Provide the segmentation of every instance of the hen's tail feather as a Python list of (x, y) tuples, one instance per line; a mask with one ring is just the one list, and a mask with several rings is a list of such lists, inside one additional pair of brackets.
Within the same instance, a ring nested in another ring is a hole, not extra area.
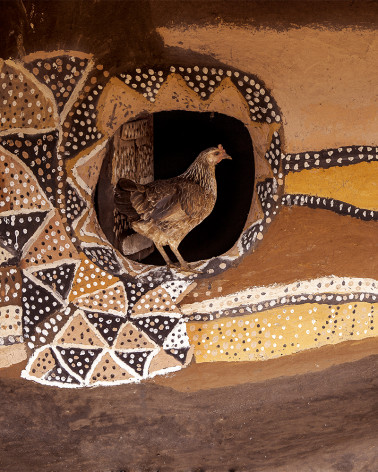
[(114, 199), (115, 204), (117, 209), (121, 214), (126, 215), (128, 222), (131, 223), (140, 219), (140, 216), (133, 206), (131, 202), (131, 192), (137, 190), (142, 186), (137, 184), (131, 180), (127, 179), (120, 179), (116, 187)]
[(137, 183), (129, 179), (125, 178), (121, 178), (118, 182), (116, 188), (116, 190), (127, 190), (129, 191), (142, 190), (143, 186), (143, 185)]

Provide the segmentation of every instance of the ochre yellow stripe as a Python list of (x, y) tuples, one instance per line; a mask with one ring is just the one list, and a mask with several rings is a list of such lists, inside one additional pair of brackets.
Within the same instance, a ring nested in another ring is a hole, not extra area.
[(305, 350), (348, 340), (358, 340), (377, 335), (374, 320), (378, 311), (378, 305), (364, 302), (351, 302), (338, 305), (316, 304), (309, 304), (286, 306), (257, 313), (242, 316), (221, 318), (214, 321), (188, 322), (187, 329), (190, 342), (195, 348), (194, 352), (196, 363), (223, 361), (251, 361), (271, 359)]
[(322, 197), (333, 198), (356, 206), (360, 208), (371, 210), (378, 210), (378, 162), (364, 162), (353, 165), (341, 167), (332, 167), (328, 169), (318, 169), (304, 170), (300, 172), (290, 173), (286, 176), (285, 183), (285, 193), (290, 194), (305, 194)]

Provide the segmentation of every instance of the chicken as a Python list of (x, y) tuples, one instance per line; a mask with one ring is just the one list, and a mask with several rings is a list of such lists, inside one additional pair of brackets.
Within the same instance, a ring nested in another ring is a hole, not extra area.
[(128, 179), (122, 178), (118, 181), (115, 193), (115, 206), (121, 214), (125, 215), (131, 227), (138, 233), (151, 239), (169, 267), (173, 266), (164, 248), (167, 244), (176, 256), (182, 269), (191, 270), (188, 264), (182, 257), (178, 250), (178, 246), (188, 233), (206, 218), (213, 210), (217, 196), (217, 186), (215, 174), (215, 167), (222, 159), (232, 159), (222, 148), (222, 144), (202, 151), (196, 159), (184, 173), (176, 177), (164, 180), (159, 180), (145, 184), (139, 184)]

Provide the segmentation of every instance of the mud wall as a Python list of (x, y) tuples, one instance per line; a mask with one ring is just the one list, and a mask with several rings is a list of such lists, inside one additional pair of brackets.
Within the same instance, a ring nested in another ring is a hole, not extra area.
[[(376, 101), (377, 77), (374, 2), (345, 7), (343, 15), (335, 2), (318, 2), (311, 7), (288, 1), (285, 13), (277, 2), (240, 2), (233, 13), (221, 2), (198, 3), (158, 2), (77, 2), (60, 3), (28, 2), (6, 4), (7, 29), (2, 47), (1, 80), (1, 135), (3, 198), (0, 211), (2, 288), (1, 309), (2, 336), (1, 359), (3, 367), (29, 359), (23, 375), (41, 383), (68, 386), (137, 382), (149, 376), (178, 370), (192, 360), (207, 362), (270, 359), (329, 344), (375, 336), (374, 316), (376, 309), (378, 260), (374, 247), (377, 235), (378, 191), (377, 182)], [(136, 116), (173, 109), (224, 113), (240, 120), (247, 127), (253, 142), (256, 171), (252, 204), (243, 233), (233, 248), (221, 256), (201, 262), (200, 273), (191, 275), (131, 262), (110, 245), (99, 227), (93, 205), (93, 194), (109, 139), (123, 123)]]

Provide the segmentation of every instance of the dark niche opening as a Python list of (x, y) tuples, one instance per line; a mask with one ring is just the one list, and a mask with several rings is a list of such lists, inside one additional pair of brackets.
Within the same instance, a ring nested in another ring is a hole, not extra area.
[[(210, 258), (225, 253), (235, 244), (243, 229), (251, 204), (254, 179), (254, 161), (252, 143), (249, 133), (243, 123), (225, 114), (178, 111), (158, 112), (147, 118), (150, 123), (152, 134), (150, 149), (153, 161), (149, 165), (153, 167), (154, 180), (171, 178), (183, 173), (204, 149), (222, 144), (228, 154), (232, 157), (232, 161), (224, 160), (216, 166), (217, 189), (217, 201), (211, 214), (187, 235), (180, 245), (179, 250), (184, 259), (190, 262)], [(112, 195), (113, 189), (111, 182), (112, 174), (112, 166), (117, 165), (114, 161), (115, 146), (118, 145), (114, 137), (110, 144), (108, 154), (104, 161), (95, 196), (95, 206), (101, 227), (109, 240), (115, 247), (120, 248), (119, 238), (115, 236)], [(164, 260), (156, 249), (151, 253), (141, 251), (137, 258), (148, 264), (165, 265)], [(139, 148), (139, 160), (148, 160), (148, 141), (144, 140)], [(176, 260), (170, 250), (166, 249), (172, 261)], [(140, 169), (144, 162), (138, 162), (133, 166)], [(132, 234), (131, 228), (125, 230), (124, 234)], [(122, 171), (117, 173), (122, 176)], [(147, 253), (147, 257), (142, 257)]]

